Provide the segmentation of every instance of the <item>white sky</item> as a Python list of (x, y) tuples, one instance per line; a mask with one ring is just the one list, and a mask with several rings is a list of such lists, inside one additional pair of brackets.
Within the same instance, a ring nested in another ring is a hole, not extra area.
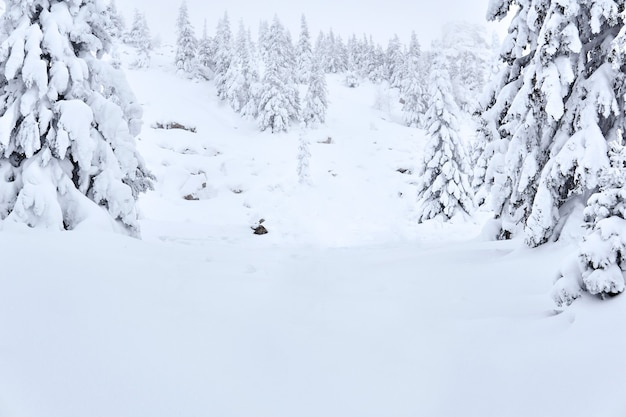
[[(191, 18), (197, 33), (201, 34), (203, 22), (206, 17), (209, 34), (213, 34), (218, 20), (226, 10), (229, 14), (232, 28), (236, 30), (240, 19), (255, 32), (260, 19), (271, 20), (275, 13), (290, 30), (294, 41), (298, 37), (300, 16), (303, 12), (306, 16), (313, 41), (320, 30), (326, 31), (331, 28), (345, 39), (352, 33), (359, 35), (365, 33), (373, 35), (376, 41), (386, 45), (388, 40), (397, 32), (403, 42), (408, 43), (411, 31), (415, 30), (423, 47), (427, 48), (432, 40), (440, 35), (441, 28), (446, 22), (462, 20), (478, 23), (484, 23), (489, 29), (504, 33), (503, 25), (488, 24), (484, 18), (489, 0), (408, 1), (404, 0), (309, 0), (305, 2), (296, 0), (187, 0)], [(132, 21), (132, 10), (136, 7), (145, 13), (153, 35), (159, 33), (164, 42), (174, 41), (175, 20), (181, 1), (173, 0), (116, 0), (117, 8), (122, 11), (128, 25)]]

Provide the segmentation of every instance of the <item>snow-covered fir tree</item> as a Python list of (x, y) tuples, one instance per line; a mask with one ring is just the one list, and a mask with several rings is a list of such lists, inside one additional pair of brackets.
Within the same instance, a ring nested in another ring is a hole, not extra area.
[(215, 37), (215, 73), (214, 80), (217, 91), (217, 95), (220, 99), (225, 100), (228, 98), (228, 85), (227, 74), (233, 58), (233, 51), (234, 43), (229, 21), (228, 15), (226, 12), (218, 24)]
[(420, 222), (440, 216), (448, 220), (458, 213), (470, 213), (473, 208), (468, 172), (469, 167), (465, 150), (459, 136), (457, 122), (458, 109), (454, 100), (444, 58), (440, 54), (436, 54), (430, 74), (429, 81), (429, 107), (426, 114), (426, 122), (429, 138), (424, 150), (422, 163), (418, 173), (419, 177), (417, 215)]
[(259, 24), (258, 33), (258, 39), (259, 55), (263, 63), (267, 63), (268, 51), (268, 45), (269, 23), (265, 20), (261, 20)]
[(126, 27), (124, 19), (120, 12), (118, 11), (115, 0), (111, 0), (107, 8), (108, 19), (106, 25), (107, 28), (110, 35), (111, 36), (116, 39), (120, 39), (124, 33)]
[(325, 67), (325, 72), (330, 73), (341, 73), (347, 70), (347, 66), (348, 58), (347, 49), (340, 35), (335, 35), (332, 29), (328, 32), (328, 35), (323, 37), (325, 43), (322, 50), (324, 51), (325, 57), (324, 61)]
[(204, 22), (202, 36), (198, 43), (197, 56), (198, 64), (201, 70), (204, 69), (215, 70), (215, 53), (214, 40), (208, 35), (207, 28), (206, 19)]
[(297, 171), (299, 183), (304, 185), (308, 185), (311, 183), (310, 178), (310, 171), (309, 167), (310, 161), (311, 156), (309, 148), (309, 140), (307, 136), (306, 131), (304, 124), (302, 124), (299, 131), (298, 156), (298, 160)]
[(371, 82), (376, 84), (380, 83), (384, 80), (385, 76), (385, 55), (382, 47), (380, 44), (376, 44), (375, 45), (370, 35), (369, 44), (369, 50), (370, 52), (368, 62), (367, 73), (367, 77)]
[(327, 87), (325, 75), (319, 58), (315, 57), (312, 61), (311, 72), (307, 91), (304, 100), (304, 106), (302, 114), (303, 120), (306, 125), (310, 127), (314, 127), (325, 122), (328, 105), (327, 94)]
[(397, 88), (401, 88), (404, 73), (403, 71), (405, 66), (404, 61), (404, 55), (402, 49), (403, 48), (398, 36), (396, 34), (389, 42), (385, 56), (384, 66), (385, 76), (391, 87)]
[(287, 131), (292, 120), (297, 120), (300, 112), (297, 87), (293, 82), (293, 67), (290, 62), (288, 41), (284, 28), (276, 16), (268, 31), (266, 40), (267, 53), (266, 66), (259, 92), (258, 114), (257, 118), (259, 126), (262, 131), (269, 129), (274, 133), (282, 131)]
[(487, 81), (493, 62), (493, 53), (491, 41), (483, 25), (464, 22), (448, 23), (444, 28), (441, 43), (442, 52), (446, 56), (455, 98), (460, 108), (470, 114), (475, 112), (478, 108), (478, 99)]
[(70, 3), (59, 0), (32, 0), (26, 5), (21, 0), (7, 0), (2, 23), (7, 35), (0, 46), (0, 126), (0, 169), (1, 173), (0, 215), (3, 225), (14, 223), (53, 229), (73, 229), (82, 224), (104, 225), (108, 222), (119, 225), (130, 234), (139, 235), (135, 202), (139, 194), (151, 187), (151, 179), (135, 146), (135, 136), (139, 133), (142, 113), (121, 72), (100, 59), (111, 47), (103, 1), (85, 0)]
[(404, 119), (407, 126), (422, 127), (424, 123), (427, 97), (423, 75), (423, 68), (421, 64), (421, 49), (417, 36), (414, 31), (411, 37), (411, 41), (405, 57), (401, 87), (401, 92), (404, 102), (403, 107)]
[(609, 143), (610, 167), (601, 174), (599, 192), (592, 195), (588, 201), (584, 214), (588, 232), (579, 247), (576, 265), (565, 265), (553, 291), (553, 296), (558, 306), (568, 305), (581, 296), (581, 291), (586, 291), (593, 295), (607, 296), (623, 292), (625, 288), (626, 254), (626, 201), (626, 148), (616, 140)]
[(127, 43), (135, 47), (137, 54), (136, 58), (132, 65), (137, 68), (141, 68), (148, 67), (150, 63), (150, 58), (152, 47), (152, 43), (150, 31), (144, 14), (137, 9), (135, 9), (132, 25), (130, 30), (126, 37), (126, 43)]
[(232, 61), (226, 75), (227, 83), (227, 98), (230, 105), (236, 112), (241, 112), (245, 109), (245, 115), (254, 116), (254, 114), (248, 114), (251, 109), (257, 107), (256, 98), (252, 93), (253, 87), (259, 80), (258, 72), (256, 68), (256, 64), (253, 60), (248, 39), (248, 33), (242, 22), (240, 22), (239, 28), (235, 44), (235, 50)]
[(480, 159), (484, 161), (481, 171), (485, 178), (479, 182), (488, 190), (490, 203), (501, 223), (500, 237), (508, 237), (524, 228), (527, 244), (535, 246), (554, 238), (565, 213), (570, 212), (572, 204), (581, 204), (598, 185), (599, 173), (608, 166), (606, 138), (614, 137), (616, 129), (623, 125), (623, 100), (616, 90), (621, 88), (623, 76), (609, 61), (612, 41), (622, 25), (623, 3), (591, 1), (580, 2), (572, 0), (553, 3), (546, 0), (536, 1), (492, 0), (489, 11), (490, 20), (502, 19), (511, 11), (515, 12), (501, 54), (506, 65), (495, 79), (483, 111), (485, 144)]
[(297, 74), (297, 83), (307, 83), (310, 77), (313, 57), (313, 52), (306, 18), (303, 14), (301, 17), (301, 29), (296, 50)]
[(197, 52), (197, 41), (194, 33), (194, 29), (189, 19), (188, 10), (186, 0), (183, 1), (179, 9), (179, 12), (176, 24), (177, 38), (175, 58), (175, 64), (178, 69), (184, 73), (191, 74), (195, 72), (195, 68), (197, 64), (196, 56)]

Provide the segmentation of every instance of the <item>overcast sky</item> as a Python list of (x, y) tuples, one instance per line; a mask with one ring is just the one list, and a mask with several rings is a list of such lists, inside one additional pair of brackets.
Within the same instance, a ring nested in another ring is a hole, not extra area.
[[(294, 0), (187, 0), (192, 22), (200, 36), (204, 19), (206, 19), (209, 33), (213, 35), (217, 21), (227, 10), (229, 14), (232, 28), (236, 30), (239, 20), (243, 19), (245, 24), (256, 30), (259, 19), (271, 20), (275, 13), (290, 30), (294, 39), (298, 37), (300, 16), (303, 12), (307, 18), (311, 34), (314, 41), (320, 29), (326, 31), (330, 28), (343, 36), (344, 40), (352, 33), (359, 35), (365, 33), (373, 35), (375, 40), (385, 45), (390, 37), (396, 32), (404, 43), (408, 43), (411, 31), (415, 30), (423, 46), (427, 48), (431, 41), (439, 35), (441, 28), (446, 22), (462, 20), (485, 24), (489, 30), (503, 31), (503, 25), (488, 24), (484, 18), (489, 0), (451, 0), (445, 1), (421, 0), (310, 0), (306, 2)], [(159, 33), (164, 42), (174, 41), (175, 20), (181, 1), (171, 0), (117, 0), (116, 4), (123, 13), (128, 25), (132, 20), (132, 11), (136, 7), (145, 13), (153, 34)]]

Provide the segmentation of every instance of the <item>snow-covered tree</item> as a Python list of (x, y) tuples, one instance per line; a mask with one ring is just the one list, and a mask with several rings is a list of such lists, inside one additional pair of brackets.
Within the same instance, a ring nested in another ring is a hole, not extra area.
[(228, 96), (228, 86), (227, 73), (233, 58), (233, 51), (234, 43), (229, 21), (228, 15), (226, 12), (218, 24), (215, 37), (215, 75), (214, 80), (218, 97), (223, 100), (226, 100)]
[(493, 53), (491, 41), (483, 25), (464, 22), (448, 23), (444, 28), (441, 43), (442, 52), (446, 56), (455, 98), (460, 108), (469, 113), (473, 113), (477, 110), (479, 97), (488, 79), (493, 61)]
[(274, 133), (282, 131), (287, 131), (291, 121), (297, 119), (300, 112), (297, 87), (293, 82), (293, 68), (288, 55), (288, 40), (283, 27), (278, 18), (274, 17), (272, 24), (269, 29), (266, 40), (268, 53), (265, 71), (259, 91), (258, 118), (259, 127), (262, 131), (269, 129)]
[(311, 156), (309, 148), (309, 141), (306, 134), (306, 129), (302, 125), (299, 132), (298, 163), (297, 170), (299, 182), (301, 184), (306, 185), (310, 184), (310, 173), (309, 164)]
[(598, 185), (599, 172), (608, 166), (607, 138), (614, 137), (616, 129), (623, 125), (623, 94), (616, 91), (622, 88), (623, 73), (609, 62), (612, 42), (623, 23), (622, 16), (623, 4), (609, 0), (567, 1), (491, 0), (488, 16), (493, 20), (504, 18), (510, 10), (515, 12), (501, 54), (506, 65), (494, 81), (490, 94), (484, 102), (483, 123), (488, 143), (484, 144), (481, 159), (486, 161), (481, 182), (489, 192), (489, 201), (501, 222), (501, 237), (508, 237), (524, 228), (528, 245), (535, 246), (554, 238), (568, 206), (583, 201)]
[(371, 37), (370, 36), (369, 45), (370, 54), (369, 57), (367, 70), (367, 77), (371, 82), (375, 83), (379, 83), (383, 81), (385, 76), (385, 55), (382, 46), (379, 44), (375, 45)]
[(177, 36), (177, 45), (175, 56), (175, 64), (178, 69), (185, 73), (190, 74), (194, 72), (197, 64), (196, 58), (197, 50), (197, 41), (195, 37), (194, 30), (189, 18), (186, 0), (183, 1), (179, 9), (179, 12), (176, 24)]
[(204, 22), (202, 36), (198, 43), (197, 55), (199, 67), (202, 68), (213, 70), (215, 69), (215, 44), (213, 39), (208, 35), (207, 28), (206, 19)]
[(307, 126), (316, 126), (325, 122), (327, 107), (328, 109), (327, 90), (327, 86), (324, 72), (319, 58), (315, 57), (312, 61), (311, 71), (308, 88), (304, 100), (304, 108), (302, 114), (303, 120)]
[(626, 148), (617, 141), (611, 141), (610, 146), (610, 167), (604, 171), (600, 179), (600, 191), (592, 195), (588, 201), (584, 214), (588, 232), (579, 247), (576, 265), (565, 265), (553, 291), (553, 297), (559, 306), (568, 305), (581, 295), (582, 290), (594, 295), (606, 296), (621, 293), (626, 287), (625, 281), (626, 261), (626, 185)]
[(151, 187), (151, 179), (135, 146), (135, 137), (140, 131), (142, 111), (125, 81), (123, 74), (100, 59), (111, 47), (103, 1), (84, 0), (71, 3), (59, 0), (32, 0), (26, 5), (21, 0), (7, 0), (2, 22), (6, 33), (0, 46), (0, 170), (0, 217), (3, 225), (18, 223), (30, 226), (54, 229), (73, 229), (85, 224), (102, 225), (109, 222), (134, 235), (139, 233), (135, 202), (139, 194)]
[(268, 45), (269, 23), (265, 20), (261, 20), (259, 24), (258, 33), (258, 41), (259, 53), (262, 63), (266, 63), (268, 55)]
[(404, 66), (404, 55), (402, 49), (402, 44), (397, 35), (395, 35), (389, 42), (385, 56), (384, 66), (385, 76), (391, 87), (397, 88), (401, 88), (404, 72), (403, 74)]
[(421, 49), (415, 32), (413, 32), (408, 50), (406, 54), (401, 87), (402, 96), (404, 100), (403, 109), (405, 122), (407, 126), (422, 127), (424, 123), (424, 119), (426, 108), (427, 94), (426, 96), (423, 74), (423, 68), (421, 64)]
[(297, 74), (297, 83), (307, 83), (310, 77), (311, 71), (311, 66), (313, 58), (313, 54), (308, 27), (305, 16), (302, 14), (301, 21), (301, 30), (296, 50)]
[(133, 62), (133, 66), (137, 68), (143, 68), (149, 66), (152, 46), (150, 31), (144, 14), (139, 11), (140, 10), (135, 9), (131, 28), (126, 38), (126, 42), (136, 48), (137, 54), (135, 61)]
[(111, 0), (107, 8), (108, 19), (106, 25), (106, 26), (111, 37), (118, 39), (121, 38), (125, 30), (125, 22), (123, 17), (117, 8), (115, 0)]
[[(237, 112), (241, 112), (246, 109), (245, 113), (257, 106), (256, 99), (252, 93), (253, 87), (259, 80), (258, 72), (256, 68), (256, 64), (253, 60), (248, 39), (248, 32), (241, 21), (239, 27), (235, 45), (235, 50), (231, 64), (226, 74), (227, 84), (227, 99), (232, 108)], [(245, 114), (247, 115), (254, 116), (253, 114)]]
[(430, 136), (424, 150), (423, 161), (418, 173), (419, 177), (417, 215), (420, 222), (440, 216), (448, 220), (458, 213), (470, 213), (473, 208), (468, 172), (469, 168), (466, 153), (458, 134), (457, 117), (458, 109), (455, 103), (444, 58), (440, 54), (436, 54), (430, 74), (429, 81), (429, 107), (426, 114), (426, 126)]

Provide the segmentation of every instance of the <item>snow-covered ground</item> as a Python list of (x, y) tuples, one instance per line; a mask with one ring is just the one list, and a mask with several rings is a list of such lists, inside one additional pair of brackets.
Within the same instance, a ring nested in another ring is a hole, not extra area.
[[(423, 132), (402, 126), (396, 98), (369, 84), (349, 90), (339, 77), (328, 77), (331, 103), (327, 126), (305, 132), (310, 142), (311, 185), (297, 183), (298, 128), (286, 134), (259, 133), (253, 121), (243, 121), (216, 98), (212, 85), (178, 78), (171, 67), (171, 52), (167, 46), (154, 56), (151, 70), (128, 70), (128, 79), (146, 111), (139, 147), (158, 180), (156, 190), (141, 198), (143, 240), (86, 231), (64, 233), (17, 231), (0, 233), (3, 272), (0, 278), (0, 417), (137, 417), (141, 416), (282, 417), (546, 416), (617, 417), (626, 415), (626, 337), (619, 329), (626, 312), (626, 299), (620, 297), (602, 302), (586, 298), (558, 315), (548, 294), (559, 265), (573, 250), (565, 242), (530, 250), (517, 241), (491, 242), (480, 238), (481, 221), (416, 225), (412, 215), (415, 201), (415, 170), (425, 138)], [(196, 132), (154, 129), (158, 123), (177, 122), (196, 127)], [(270, 234), (253, 236), (251, 228), (263, 217)]]

